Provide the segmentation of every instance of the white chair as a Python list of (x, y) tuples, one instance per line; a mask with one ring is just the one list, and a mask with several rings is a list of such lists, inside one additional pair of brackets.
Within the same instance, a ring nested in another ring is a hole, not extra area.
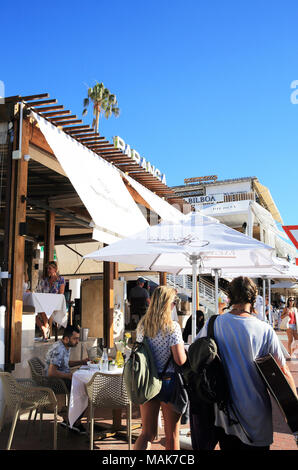
[(122, 408), (126, 408), (126, 420), (127, 428), (128, 448), (131, 449), (131, 432), (132, 410), (131, 402), (128, 397), (124, 381), (122, 375), (114, 375), (101, 372), (96, 372), (85, 386), (88, 397), (89, 409), (89, 417), (90, 423), (89, 427), (90, 439), (90, 450), (93, 450), (94, 432), (94, 408), (108, 408), (112, 410)]
[(14, 414), (7, 444), (7, 450), (10, 450), (17, 422), (20, 415), (29, 412), (28, 424), (30, 420), (32, 411), (35, 410), (39, 411), (42, 419), (42, 412), (49, 409), (54, 413), (53, 446), (55, 451), (57, 448), (57, 400), (54, 393), (51, 389), (44, 387), (37, 387), (31, 379), (22, 379), (16, 380), (9, 372), (0, 372), (0, 378), (2, 381), (4, 392), (5, 405), (4, 410), (4, 415), (7, 408), (9, 408)]

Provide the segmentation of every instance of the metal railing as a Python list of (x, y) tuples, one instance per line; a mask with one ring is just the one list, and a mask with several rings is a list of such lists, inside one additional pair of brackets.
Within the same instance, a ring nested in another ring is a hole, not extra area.
[[(213, 284), (201, 276), (199, 279), (199, 301), (203, 303), (207, 302), (214, 307), (215, 301), (215, 288)], [(172, 286), (177, 288), (179, 293), (179, 289), (186, 291), (191, 297), (192, 289), (192, 276), (188, 275), (182, 276), (184, 275), (177, 275), (167, 274), (167, 280), (168, 284)], [(219, 288), (219, 295), (223, 294), (222, 290)]]

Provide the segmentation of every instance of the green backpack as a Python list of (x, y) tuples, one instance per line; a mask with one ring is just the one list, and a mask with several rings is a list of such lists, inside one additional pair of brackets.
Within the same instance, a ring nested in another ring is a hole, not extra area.
[(137, 404), (143, 404), (155, 397), (160, 392), (162, 384), (162, 380), (160, 379), (148, 339), (144, 336), (143, 342), (136, 342), (133, 347), (131, 354), (128, 360), (125, 364), (123, 374), (128, 396), (132, 403)]

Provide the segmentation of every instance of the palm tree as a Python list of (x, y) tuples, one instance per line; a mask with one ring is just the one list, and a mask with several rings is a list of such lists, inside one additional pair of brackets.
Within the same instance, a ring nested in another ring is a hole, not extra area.
[(88, 88), (88, 96), (84, 100), (83, 105), (84, 107), (82, 115), (86, 115), (87, 114), (90, 103), (93, 103), (93, 112), (94, 118), (92, 123), (92, 127), (98, 132), (100, 114), (104, 112), (104, 116), (108, 119), (112, 114), (116, 117), (118, 117), (120, 112), (117, 100), (115, 95), (110, 93), (109, 89), (105, 88), (103, 83), (98, 83), (92, 88)]

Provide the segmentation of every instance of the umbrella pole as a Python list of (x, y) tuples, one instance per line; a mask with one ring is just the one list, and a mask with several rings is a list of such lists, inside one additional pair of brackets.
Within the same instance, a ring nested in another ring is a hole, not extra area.
[(214, 270), (215, 274), (215, 313), (217, 316), (218, 312), (218, 269), (216, 269)]
[(271, 306), (271, 280), (272, 279), (268, 278), (268, 297), (269, 313), (269, 322), (272, 327), (273, 325), (272, 313)]
[(190, 258), (191, 263), (192, 267), (192, 331), (191, 338), (192, 336), (192, 341), (193, 343), (196, 336), (196, 315), (197, 293), (197, 285), (198, 261), (199, 257), (195, 255), (191, 255)]
[(266, 320), (266, 281), (263, 277), (263, 318), (265, 322)]

